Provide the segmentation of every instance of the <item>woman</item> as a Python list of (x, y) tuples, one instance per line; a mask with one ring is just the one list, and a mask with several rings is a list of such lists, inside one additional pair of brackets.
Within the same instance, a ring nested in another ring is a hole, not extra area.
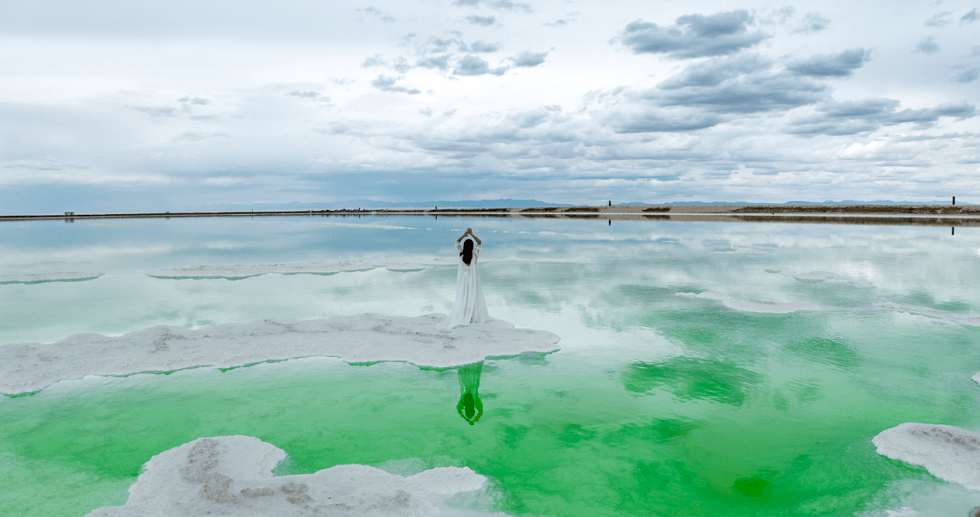
[[(490, 319), (476, 269), (480, 248), (482, 241), (468, 228), (464, 234), (457, 239), (456, 248), (459, 256), (456, 297), (452, 311), (441, 327), (450, 328), (461, 325), (482, 324)], [(466, 239), (461, 247), (460, 243), (469, 235), (473, 239)], [(474, 240), (476, 245), (474, 249)]]

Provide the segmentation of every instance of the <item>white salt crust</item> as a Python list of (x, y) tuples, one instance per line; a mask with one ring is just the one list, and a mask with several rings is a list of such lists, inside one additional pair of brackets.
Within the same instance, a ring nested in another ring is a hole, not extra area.
[(487, 484), (487, 479), (467, 468), (447, 467), (430, 469), (407, 478), (365, 465), (339, 465), (310, 474), (273, 477), (272, 470), (287, 455), (281, 449), (252, 437), (239, 435), (198, 439), (154, 456), (145, 465), (144, 471), (129, 491), (129, 498), (124, 506), (103, 507), (90, 512), (88, 517), (152, 517), (216, 515), (237, 516), (303, 516), (344, 515), (374, 517), (418, 517), (439, 515), (438, 506), (455, 494), (482, 490)]
[(789, 274), (796, 280), (804, 282), (822, 282), (827, 280), (831, 280), (839, 278), (838, 275), (831, 272), (823, 271), (809, 271), (811, 272), (799, 273), (800, 272)]
[(772, 274), (779, 274), (784, 276), (791, 277), (801, 282), (808, 283), (819, 283), (824, 281), (842, 279), (840, 276), (834, 273), (826, 271), (811, 271), (807, 272), (782, 270), (777, 268), (767, 268), (765, 271)]
[(815, 307), (808, 303), (802, 302), (775, 302), (738, 299), (716, 291), (705, 291), (700, 293), (677, 293), (678, 296), (690, 297), (720, 301), (722, 304), (731, 309), (744, 312), (782, 314), (791, 313), (799, 311), (810, 311), (815, 310)]
[(559, 336), (546, 331), (516, 328), (505, 321), (492, 319), (483, 325), (460, 326), (448, 330), (435, 327), (447, 317), (442, 314), (407, 317), (361, 314), (312, 320), (265, 319), (246, 324), (230, 323), (209, 325), (194, 329), (177, 326), (157, 326), (115, 337), (98, 334), (77, 334), (52, 344), (33, 343), (0, 345), (0, 393), (14, 394), (37, 391), (58, 381), (81, 378), (87, 375), (119, 376), (151, 371), (170, 371), (198, 366), (233, 367), (265, 361), (320, 356), (337, 357), (352, 363), (387, 361), (405, 361), (419, 366), (452, 367), (480, 361), (490, 357), (511, 356), (526, 352), (548, 353), (558, 350)]
[(52, 282), (77, 281), (92, 280), (102, 276), (105, 273), (89, 272), (58, 272), (54, 273), (27, 274), (11, 275), (0, 275), (0, 284), (34, 284)]
[(292, 275), (300, 274), (327, 275), (343, 272), (364, 271), (382, 268), (393, 270), (418, 270), (433, 266), (456, 266), (455, 256), (448, 259), (435, 258), (423, 261), (371, 262), (356, 260), (327, 263), (315, 262), (303, 262), (248, 265), (202, 265), (171, 269), (164, 269), (147, 272), (147, 276), (162, 279), (241, 279), (269, 274)]
[(924, 467), (933, 475), (946, 481), (960, 484), (972, 490), (980, 490), (980, 433), (969, 431), (952, 426), (914, 423), (904, 423), (880, 433), (872, 441), (876, 447), (878, 453), (893, 459)]
[[(155, 270), (145, 273), (152, 278), (175, 280), (198, 279), (228, 279), (237, 280), (270, 274), (291, 275), (301, 274), (328, 275), (343, 272), (365, 271), (383, 268), (393, 271), (412, 271), (441, 266), (456, 266), (459, 260), (454, 256), (449, 254), (448, 258), (433, 258), (415, 261), (364, 261), (356, 260), (336, 262), (302, 262), (247, 265), (200, 265), (181, 268)], [(536, 258), (532, 259), (511, 257), (504, 258), (481, 260), (481, 265), (490, 262), (568, 263), (591, 263), (588, 258)]]
[(592, 259), (585, 257), (539, 257), (535, 258), (513, 257), (507, 257), (505, 258), (489, 258), (485, 260), (481, 258), (479, 263), (484, 264), (489, 262), (494, 263), (525, 263), (548, 264), (589, 264), (593, 263)]
[(947, 311), (917, 307), (906, 307), (889, 304), (880, 304), (879, 307), (883, 309), (895, 312), (901, 312), (945, 320), (968, 327), (980, 327), (980, 316), (973, 313), (967, 313)]
[(980, 372), (979, 372), (973, 376), (972, 378), (979, 386), (980, 384)]
[(979, 503), (977, 492), (954, 483), (937, 482), (927, 477), (897, 479), (887, 483), (877, 491), (864, 511), (854, 513), (854, 517), (902, 517), (906, 516), (927, 517), (968, 517), (970, 511)]
[(736, 247), (734, 250), (716, 251), (712, 253), (719, 254), (729, 254), (752, 255), (762, 255), (766, 253), (757, 249), (750, 247)]

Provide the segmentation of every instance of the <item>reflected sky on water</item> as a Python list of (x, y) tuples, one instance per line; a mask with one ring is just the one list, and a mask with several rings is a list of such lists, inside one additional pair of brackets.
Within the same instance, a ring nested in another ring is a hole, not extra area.
[(117, 504), (148, 457), (201, 436), (243, 434), (259, 437), (291, 454), (283, 472), (311, 472), (340, 463), (468, 467), (493, 479), (499, 492), (491, 510), (542, 515), (634, 515), (648, 510), (678, 516), (692, 507), (738, 515), (870, 513), (935, 499), (938, 489), (956, 512), (970, 497), (912, 467), (877, 456), (869, 439), (904, 421), (925, 421), (980, 430), (980, 388), (969, 378), (980, 369), (980, 228), (915, 227), (534, 219), (380, 217), (346, 218), (290, 217), (286, 218), (59, 221), (0, 224), (0, 275), (93, 271), (105, 275), (87, 281), (0, 285), (0, 344), (55, 341), (79, 332), (122, 333), (162, 324), (193, 326), (271, 318), (307, 319), (370, 312), (408, 316), (449, 311), (454, 298), (455, 266), (294, 275), (267, 274), (236, 280), (153, 279), (146, 272), (170, 268), (359, 260), (401, 264), (454, 258), (454, 239), (469, 226), (484, 240), (479, 273), (491, 316), (561, 335), (561, 351), (546, 356), (524, 355), (446, 370), (429, 370), (398, 363), (352, 366), (330, 359), (289, 361), (224, 371), (202, 368), (170, 374), (62, 382), (30, 397), (0, 398), (0, 413), (7, 425), (0, 456), (23, 498), (60, 500), (29, 481), (55, 475), (80, 476), (85, 504)]

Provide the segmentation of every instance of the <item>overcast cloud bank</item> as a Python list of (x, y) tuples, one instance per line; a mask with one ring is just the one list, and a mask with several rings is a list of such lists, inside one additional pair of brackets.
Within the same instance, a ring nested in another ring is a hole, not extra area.
[[(964, 201), (978, 200), (977, 79), (980, 75), (980, 25), (975, 5), (956, 1), (938, 7), (922, 2), (897, 11), (882, 3), (791, 4), (775, 9), (760, 3), (617, 4), (616, 10), (588, 3), (463, 0), (428, 3), (371, 2), (349, 6), (284, 3), (273, 9), (260, 3), (191, 5), (184, 1), (86, 7), (62, 0), (10, 5), (0, 23), (0, 99), (0, 213), (185, 210), (223, 203), (332, 203), (354, 198), (400, 203), (436, 199), (533, 198), (556, 203), (596, 204), (607, 199), (651, 202), (744, 200), (754, 202), (837, 199), (919, 201), (957, 196)], [(176, 15), (193, 7), (194, 17)]]

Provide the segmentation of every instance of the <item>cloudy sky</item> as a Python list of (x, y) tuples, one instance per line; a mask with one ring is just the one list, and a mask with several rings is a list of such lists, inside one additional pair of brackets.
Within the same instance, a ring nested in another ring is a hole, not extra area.
[(543, 0), (374, 0), (358, 3), (305, 0), (255, 1), (10, 0), (0, 6), (0, 214), (81, 211), (184, 210), (253, 203), (329, 203), (358, 198), (397, 202), (507, 198), (590, 204), (613, 202), (852, 200), (939, 201), (954, 196), (980, 204), (980, 2), (970, 1), (896, 2), (625, 1)]

